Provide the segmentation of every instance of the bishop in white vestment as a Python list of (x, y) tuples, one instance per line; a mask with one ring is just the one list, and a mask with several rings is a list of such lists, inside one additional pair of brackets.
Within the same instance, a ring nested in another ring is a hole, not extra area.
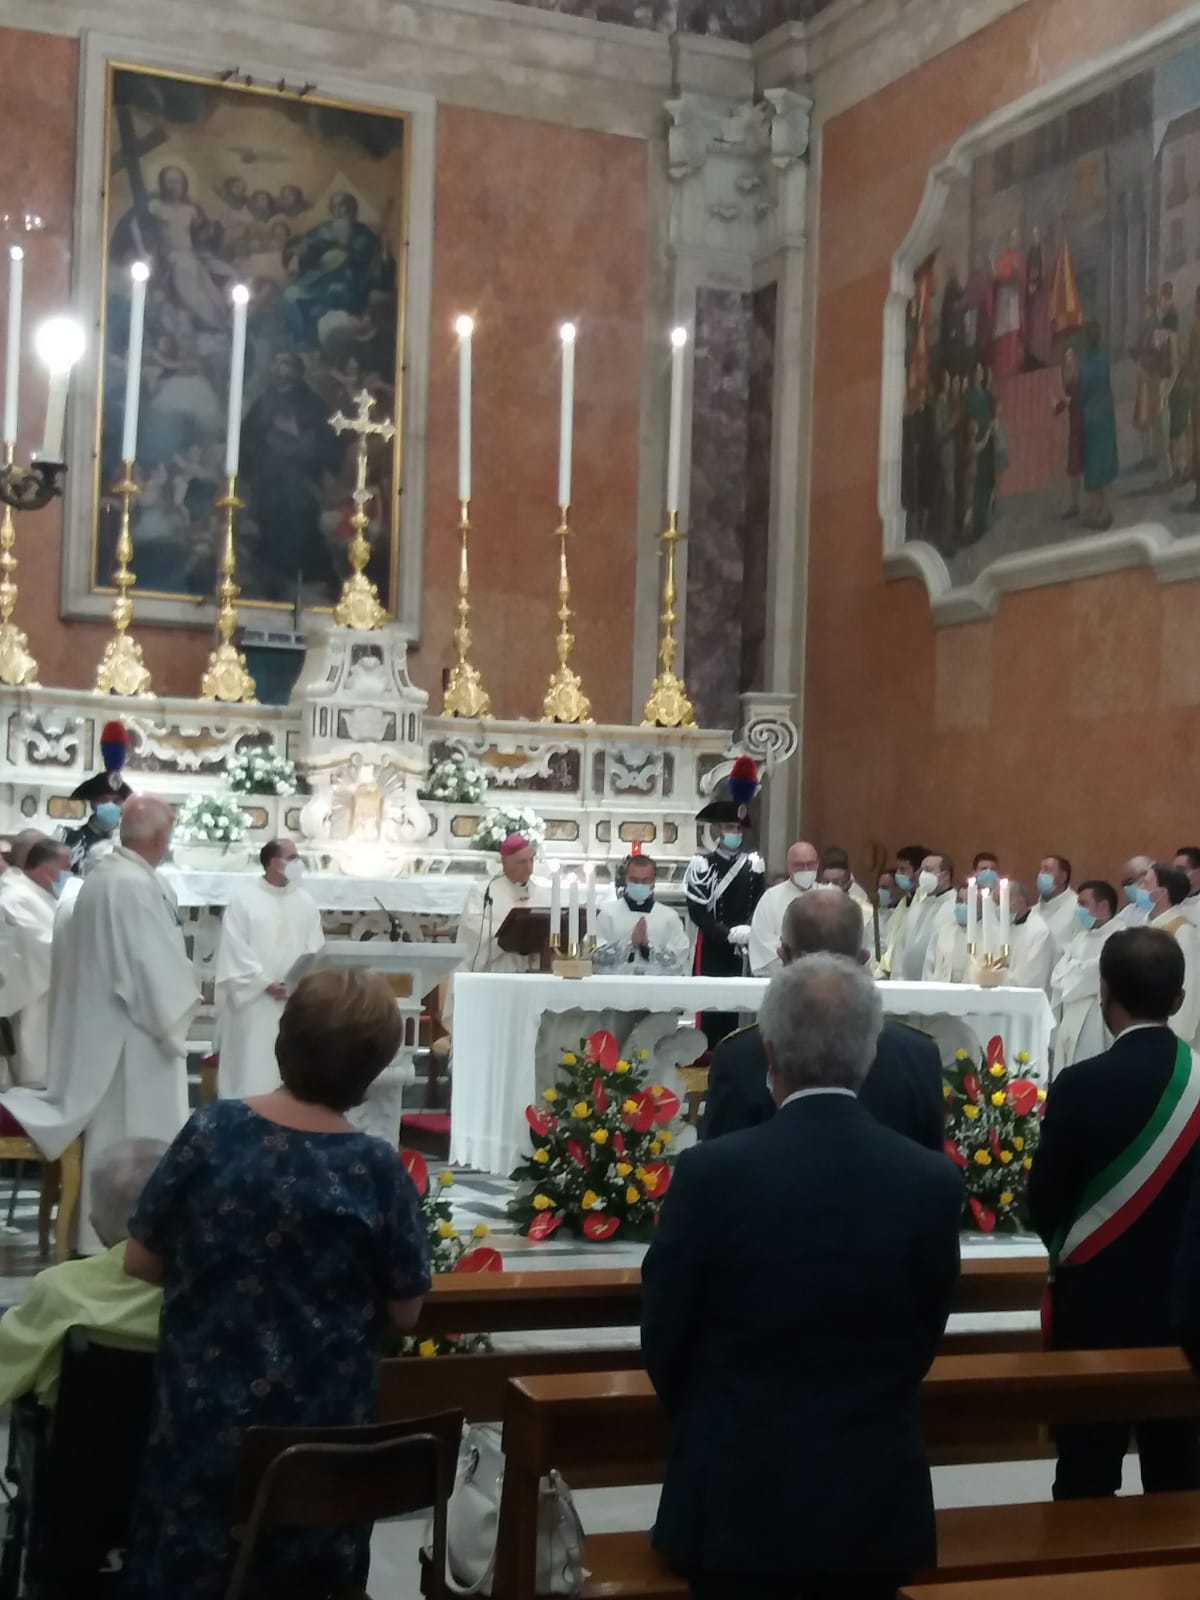
[(101, 1246), (90, 1224), (92, 1170), (100, 1151), (124, 1138), (143, 1137), (172, 1141), (187, 1118), (186, 1042), (189, 1025), (201, 999), (172, 900), (155, 869), (169, 846), (173, 814), (164, 802), (137, 795), (126, 804), (122, 819), (122, 845), (87, 879), (55, 950), (50, 1001), (49, 1066), (45, 1093), (16, 1088), (0, 1099), (48, 1160), (56, 1160), (81, 1132), (84, 1140), (79, 1247), (84, 1254), (95, 1254)]
[(273, 839), (260, 852), (264, 873), (234, 890), (225, 911), (215, 969), (215, 995), (217, 1010), (216, 1044), (219, 1060), (217, 1087), (220, 1097), (241, 1099), (273, 1091), (280, 1084), (274, 1046), (287, 993), (285, 977), (299, 958), (320, 951), (325, 941), (319, 909), (312, 897), (299, 885), (305, 868), (292, 841)]
[(790, 846), (787, 855), (788, 876), (784, 881), (769, 888), (760, 897), (751, 919), (748, 955), (751, 974), (756, 977), (772, 976), (782, 965), (779, 953), (784, 915), (790, 904), (816, 885), (819, 865), (818, 851), (808, 841), (798, 841)]
[(1077, 891), (1080, 931), (1059, 959), (1052, 974), (1050, 996), (1056, 1019), (1053, 1052), (1054, 1075), (1079, 1061), (1090, 1060), (1108, 1049), (1112, 1042), (1100, 1010), (1099, 957), (1108, 938), (1123, 929), (1116, 917), (1117, 897), (1115, 889), (1107, 883), (1094, 881), (1081, 885)]
[(510, 912), (518, 907), (533, 905), (531, 882), (534, 862), (534, 846), (522, 836), (510, 835), (501, 846), (501, 871), (486, 883), (475, 885), (459, 921), (458, 941), (468, 952), (463, 964), (464, 971), (496, 973), (519, 973), (539, 971), (540, 959), (537, 954), (527, 955), (505, 951), (500, 946), (498, 937)]
[(4, 1011), (13, 1019), (16, 1047), (13, 1078), (21, 1086), (40, 1090), (46, 1085), (52, 949), (59, 895), (68, 873), (69, 854), (66, 847), (50, 840), (40, 840), (27, 852), (25, 868), (11, 869), (6, 875), (6, 892), (0, 917), (7, 922), (6, 983), (0, 995)]
[(595, 969), (616, 975), (683, 975), (689, 970), (691, 950), (689, 938), (678, 913), (655, 899), (656, 865), (650, 856), (640, 855), (628, 858), (624, 888), (616, 899), (604, 903), (597, 910)]

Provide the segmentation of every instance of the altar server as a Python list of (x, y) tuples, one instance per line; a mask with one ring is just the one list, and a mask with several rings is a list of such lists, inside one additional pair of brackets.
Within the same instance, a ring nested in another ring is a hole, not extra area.
[(518, 907), (531, 905), (534, 847), (531, 841), (519, 834), (512, 834), (503, 841), (500, 851), (500, 872), (483, 884), (473, 885), (469, 901), (460, 918), (458, 941), (468, 952), (462, 970), (505, 974), (535, 972), (541, 967), (539, 954), (523, 955), (502, 950), (497, 939), (510, 912)]
[(626, 863), (624, 884), (617, 898), (600, 906), (597, 915), (595, 969), (615, 974), (683, 975), (687, 970), (690, 952), (689, 939), (677, 912), (655, 899), (656, 865), (652, 858), (641, 853), (631, 856)]
[(1045, 922), (1059, 952), (1063, 951), (1079, 930), (1076, 915), (1077, 896), (1071, 886), (1072, 867), (1069, 859), (1059, 855), (1049, 855), (1043, 859), (1040, 865), (1036, 883), (1038, 899), (1033, 910), (1034, 919)]
[[(705, 977), (741, 977), (751, 934), (751, 919), (766, 889), (765, 868), (760, 857), (746, 848), (750, 804), (758, 790), (756, 767), (748, 757), (738, 757), (725, 784), (725, 794), (716, 797), (698, 813), (698, 821), (713, 824), (715, 849), (693, 857), (686, 871), (684, 884), (689, 916), (697, 931), (694, 971)], [(712, 1011), (701, 1014), (701, 1023), (711, 1048), (737, 1026), (737, 1012)]]
[(109, 721), (101, 730), (100, 746), (104, 770), (76, 787), (69, 798), (87, 802), (90, 808), (89, 816), (79, 828), (63, 830), (61, 836), (71, 853), (71, 870), (78, 874), (92, 851), (101, 847), (106, 854), (115, 838), (120, 821), (120, 808), (133, 792), (121, 777), (128, 751), (128, 732), (120, 721)]
[(322, 948), (324, 941), (320, 912), (311, 895), (301, 885), (305, 867), (292, 841), (278, 838), (265, 844), (260, 853), (263, 875), (234, 890), (224, 913), (215, 969), (215, 995), (218, 1017), (215, 1041), (219, 1059), (217, 1086), (220, 1097), (241, 1099), (273, 1091), (280, 1082), (274, 1047), (287, 991), (286, 976), (297, 960)]
[(96, 1159), (107, 1146), (125, 1138), (174, 1139), (187, 1116), (186, 1040), (189, 1025), (201, 999), (175, 910), (156, 868), (169, 847), (174, 818), (166, 802), (138, 795), (125, 803), (119, 847), (87, 878), (55, 955), (50, 1005), (49, 1067), (46, 1092), (12, 1089), (0, 1099), (49, 1160), (56, 1160), (78, 1135), (85, 1132), (79, 1246), (83, 1253), (95, 1254), (101, 1246), (88, 1220), (92, 1208), (91, 1181)]
[[(1017, 881), (1010, 881), (1010, 904), (1011, 916), (1009, 965), (1004, 984), (1009, 987), (1048, 990), (1051, 978), (1060, 949), (1045, 918), (1037, 916), (1034, 897), (1029, 887)], [(1065, 942), (1065, 947), (1069, 947), (1080, 928), (1077, 920), (1073, 920), (1073, 932)]]
[(1077, 890), (1077, 918), (1081, 929), (1060, 957), (1052, 974), (1050, 996), (1057, 1023), (1053, 1052), (1053, 1069), (1055, 1074), (1080, 1061), (1090, 1059), (1107, 1050), (1112, 1042), (1104, 1023), (1100, 1003), (1099, 957), (1108, 939), (1121, 928), (1117, 916), (1117, 891), (1110, 883), (1096, 880), (1081, 884)]
[(1156, 862), (1146, 872), (1140, 887), (1150, 898), (1149, 926), (1162, 929), (1176, 939), (1183, 953), (1185, 965), (1182, 1005), (1171, 1018), (1170, 1025), (1176, 1034), (1190, 1044), (1195, 1044), (1200, 1033), (1200, 934), (1184, 910), (1189, 884), (1186, 874), (1166, 863)]
[(6, 980), (2, 996), (5, 1008), (13, 1022), (16, 1053), (12, 1072), (17, 1084), (38, 1090), (45, 1086), (47, 1074), (47, 1050), (52, 947), (58, 898), (68, 876), (69, 855), (65, 846), (44, 838), (29, 848), (23, 868), (14, 868), (7, 875), (7, 891), (1, 916), (8, 925)]
[(751, 973), (757, 977), (770, 975), (781, 968), (780, 939), (786, 907), (816, 885), (820, 858), (815, 846), (808, 841), (800, 840), (791, 845), (787, 853), (787, 879), (765, 890), (755, 907), (750, 927), (749, 962)]
[(954, 921), (956, 900), (953, 888), (953, 862), (946, 854), (930, 853), (924, 858), (917, 881), (916, 891), (895, 937), (888, 958), (888, 967), (893, 978), (908, 981), (921, 981), (924, 975), (925, 958), (929, 947), (943, 927)]

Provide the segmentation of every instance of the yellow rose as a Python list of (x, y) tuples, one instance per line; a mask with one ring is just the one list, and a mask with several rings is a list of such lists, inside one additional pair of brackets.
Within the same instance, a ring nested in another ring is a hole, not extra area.
[(1015, 1150), (1019, 1153), (1023, 1151), (1025, 1142), (1022, 1136), (1014, 1136), (1012, 1142)]
[(539, 1193), (534, 1196), (532, 1200), (533, 1208), (537, 1211), (544, 1211), (552, 1207), (553, 1202), (550, 1198), (543, 1194)]
[(998, 1108), (1004, 1105), (1007, 1097), (1004, 1091), (998, 1089), (991, 1097), (991, 1104)]
[(664, 1130), (659, 1133), (658, 1137), (659, 1141), (663, 1147), (669, 1147), (673, 1141), (673, 1136), (668, 1130)]
[(536, 1163), (540, 1165), (548, 1164), (550, 1160), (550, 1154), (547, 1149), (543, 1147), (536, 1148), (532, 1155), (532, 1160)]
[(582, 1120), (587, 1118), (590, 1114), (590, 1107), (587, 1101), (580, 1101), (575, 1104), (572, 1110), (572, 1114), (574, 1118)]
[(552, 1104), (556, 1102), (558, 1098), (558, 1093), (556, 1089), (552, 1088), (548, 1088), (543, 1094), (544, 1100)]
[(417, 1352), (420, 1357), (427, 1358), (437, 1357), (437, 1346), (435, 1341), (431, 1339), (427, 1339), (419, 1343)]
[(646, 1172), (644, 1168), (640, 1167), (636, 1169), (634, 1175), (639, 1183), (644, 1183), (646, 1178)]
[(622, 1109), (624, 1113), (631, 1115), (637, 1112), (639, 1108), (637, 1100), (631, 1099), (627, 1099), (623, 1104)]
[(950, 1100), (952, 1096), (952, 1091), (949, 1084), (943, 1083), (943, 1096), (946, 1101)]
[(472, 1230), (472, 1237), (476, 1239), (481, 1239), (489, 1236), (491, 1232), (489, 1226), (483, 1223), (477, 1223)]
[(625, 1060), (619, 1060), (615, 1068), (616, 1074), (623, 1075), (629, 1073), (631, 1069), (631, 1063)]
[(960, 1048), (955, 1051), (955, 1055), (954, 1059), (961, 1062), (969, 1059), (967, 1050), (963, 1048)]
[(453, 1239), (458, 1237), (457, 1232), (448, 1221), (440, 1221), (437, 1226), (437, 1233), (439, 1238), (445, 1240)]
[(1006, 1069), (1002, 1063), (996, 1063), (989, 1069), (992, 1076), (996, 1078), (1001, 1078), (1006, 1076)]
[(973, 1120), (979, 1116), (979, 1107), (974, 1105), (968, 1104), (963, 1107), (963, 1116), (969, 1120)]
[(1000, 1157), (1002, 1164), (1008, 1164), (1013, 1160), (1012, 1152), (1005, 1150), (1001, 1152)]
[(990, 1166), (992, 1158), (988, 1152), (983, 1150), (977, 1150), (973, 1158), (976, 1164), (982, 1167)]
[(602, 1146), (608, 1142), (609, 1138), (609, 1133), (607, 1129), (601, 1128), (591, 1134), (592, 1142)]
[(560, 1056), (561, 1064), (568, 1067), (572, 1067), (577, 1065), (577, 1056), (574, 1052), (566, 1051)]
[(440, 1187), (447, 1188), (453, 1185), (455, 1181), (454, 1174), (448, 1170), (444, 1170), (439, 1174), (438, 1181)]
[(595, 1208), (599, 1203), (599, 1196), (593, 1191), (589, 1190), (582, 1196), (581, 1205), (584, 1210), (589, 1210)]
[(653, 1194), (657, 1189), (659, 1182), (659, 1178), (657, 1173), (646, 1171), (642, 1178), (642, 1183), (648, 1194)]
[(1023, 1160), (1023, 1166), (1026, 1171), (1030, 1170), (1032, 1166), (1032, 1158), (1027, 1156)]
[(641, 1196), (640, 1192), (636, 1187), (631, 1185), (627, 1188), (625, 1196), (627, 1204), (632, 1206), (640, 1200)]
[(644, 1062), (649, 1059), (649, 1051), (643, 1048), (636, 1052), (638, 1061)]
[(657, 1138), (649, 1144), (649, 1149), (652, 1154), (657, 1156), (661, 1153), (662, 1147), (661, 1143)]
[(1037, 1098), (1040, 1104), (1041, 1103), (1045, 1102), (1047, 1098), (1047, 1091), (1039, 1088), (1037, 1092)]
[(1024, 1051), (1017, 1052), (1016, 1060), (1019, 1065), (1027, 1065), (1030, 1060), (1030, 1056), (1028, 1052)]
[(628, 1176), (632, 1171), (632, 1164), (622, 1161), (617, 1163), (615, 1170), (618, 1177), (623, 1179)]
[(1005, 1190), (999, 1195), (999, 1202), (1002, 1207), (1007, 1207), (1012, 1205), (1014, 1201), (1014, 1196), (1011, 1191)]

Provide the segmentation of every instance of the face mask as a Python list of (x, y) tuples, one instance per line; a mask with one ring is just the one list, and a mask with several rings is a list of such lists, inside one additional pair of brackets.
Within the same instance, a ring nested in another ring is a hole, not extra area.
[(803, 869), (792, 874), (792, 881), (795, 887), (803, 892), (815, 887), (817, 875), (813, 869)]
[(899, 890), (906, 895), (912, 892), (913, 886), (913, 878), (908, 874), (897, 872), (895, 875), (895, 881)]
[(624, 891), (625, 899), (630, 905), (639, 908), (648, 906), (654, 895), (654, 884), (644, 883), (627, 882)]
[(113, 802), (104, 802), (95, 808), (95, 816), (98, 823), (109, 832), (114, 831), (119, 825), (121, 818), (121, 808)]
[(1076, 920), (1084, 931), (1091, 931), (1096, 925), (1097, 919), (1095, 914), (1082, 905), (1077, 903), (1075, 911)]
[(921, 871), (918, 880), (918, 887), (925, 895), (931, 895), (937, 891), (939, 880), (938, 874), (931, 871)]
[(51, 887), (51, 892), (55, 898), (61, 897), (70, 878), (71, 874), (65, 870), (60, 872)]
[(965, 903), (956, 903), (954, 910), (955, 920), (960, 927), (965, 928), (967, 924), (967, 907)]
[(880, 887), (877, 892), (878, 905), (882, 909), (890, 908), (892, 901), (891, 891), (885, 887)]
[(731, 833), (727, 832), (722, 835), (722, 843), (725, 849), (732, 853), (736, 853), (741, 849), (742, 841), (742, 835), (739, 833)]
[(979, 870), (976, 876), (977, 885), (981, 888), (989, 888), (994, 889), (998, 887), (1000, 880), (998, 872), (994, 869), (987, 868)]
[(303, 862), (298, 856), (287, 861), (284, 870), (285, 880), (290, 884), (294, 884), (300, 881), (305, 873), (305, 867)]
[(1150, 891), (1139, 885), (1130, 885), (1126, 887), (1126, 892), (1132, 904), (1140, 911), (1147, 912), (1153, 910), (1153, 899)]
[(1051, 898), (1055, 891), (1055, 881), (1053, 875), (1048, 873), (1040, 873), (1037, 878), (1036, 883), (1039, 894), (1044, 898)]

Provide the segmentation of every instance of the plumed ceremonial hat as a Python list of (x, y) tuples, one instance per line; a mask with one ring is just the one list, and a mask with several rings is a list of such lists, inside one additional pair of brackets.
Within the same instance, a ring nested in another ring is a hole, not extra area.
[(712, 799), (697, 814), (698, 821), (747, 823), (750, 805), (760, 791), (758, 772), (754, 762), (749, 756), (739, 756), (734, 762), (729, 774), (715, 786)]

